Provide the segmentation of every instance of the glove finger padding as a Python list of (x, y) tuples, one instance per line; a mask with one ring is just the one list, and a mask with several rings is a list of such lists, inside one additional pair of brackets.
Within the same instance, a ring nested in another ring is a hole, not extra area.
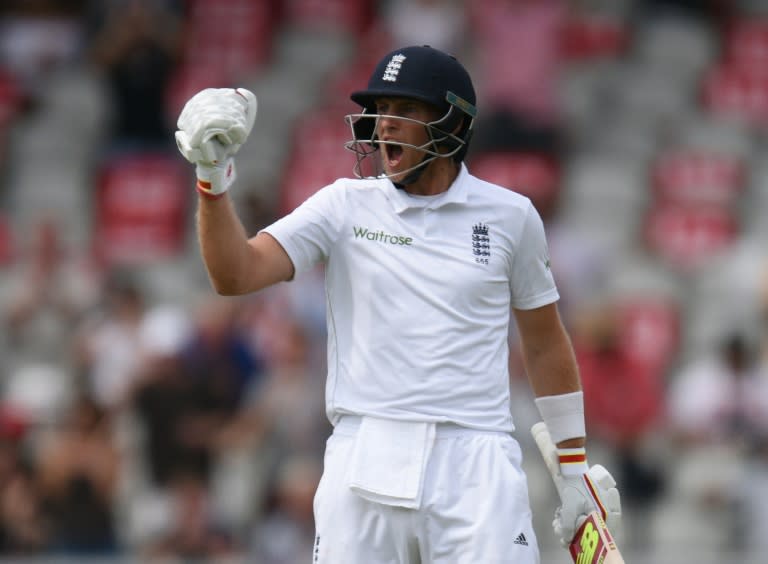
[(589, 513), (595, 510), (599, 512), (605, 521), (608, 528), (615, 531), (618, 527), (621, 516), (620, 496), (615, 481), (609, 472), (601, 464), (590, 467), (586, 474), (570, 477), (563, 477), (557, 489), (563, 505), (556, 511), (553, 527), (563, 546), (568, 546), (574, 535)]
[[(177, 121), (179, 131), (176, 136), (177, 144), (182, 155), (191, 162), (199, 162), (203, 160), (209, 163), (215, 163), (223, 161), (225, 157), (233, 156), (247, 139), (253, 126), (257, 111), (257, 101), (255, 95), (246, 89), (208, 88), (197, 93), (186, 103)], [(223, 148), (213, 145), (206, 146), (213, 140), (217, 141)]]

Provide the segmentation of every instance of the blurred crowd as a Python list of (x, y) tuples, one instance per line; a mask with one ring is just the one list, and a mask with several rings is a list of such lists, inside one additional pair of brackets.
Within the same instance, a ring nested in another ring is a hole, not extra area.
[[(325, 339), (323, 272), (241, 298), (221, 298), (210, 289), (195, 242), (193, 173), (177, 153), (172, 134), (181, 104), (201, 87), (245, 86), (254, 89), (261, 103), (254, 132), (238, 158), (241, 175), (234, 196), (246, 227), (252, 234), (335, 176), (351, 176), (353, 159), (343, 151), (349, 90), (363, 86), (374, 62), (397, 45), (427, 44), (456, 53), (472, 72), (478, 92), (479, 118), (467, 163), (474, 173), (531, 196), (547, 225), (553, 268), (561, 293), (561, 312), (574, 341), (586, 394), (590, 458), (614, 471), (627, 513), (621, 543), (636, 562), (704, 562), (699, 554), (750, 562), (768, 547), (768, 228), (768, 2), (741, 0), (6, 0), (0, 4), (0, 232), (0, 561), (56, 557), (202, 562), (309, 563), (313, 541), (312, 500), (330, 427), (324, 413)], [(545, 553), (565, 558), (548, 529), (557, 499), (526, 430), (537, 419), (512, 328), (510, 368), (516, 435), (525, 450), (538, 533)]]

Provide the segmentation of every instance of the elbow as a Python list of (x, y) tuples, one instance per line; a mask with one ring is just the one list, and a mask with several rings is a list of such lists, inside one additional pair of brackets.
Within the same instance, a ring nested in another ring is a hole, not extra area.
[(241, 296), (248, 293), (248, 289), (244, 288), (238, 281), (237, 279), (231, 278), (223, 278), (210, 276), (211, 284), (214, 290), (219, 296), (228, 297), (234, 297)]

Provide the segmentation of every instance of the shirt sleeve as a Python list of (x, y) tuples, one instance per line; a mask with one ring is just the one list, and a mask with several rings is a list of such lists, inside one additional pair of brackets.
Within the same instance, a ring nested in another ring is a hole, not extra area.
[(529, 203), (511, 266), (510, 280), (511, 300), (512, 307), (519, 309), (533, 309), (558, 301), (559, 295), (550, 266), (550, 258), (542, 220), (533, 205)]
[(292, 212), (261, 230), (273, 236), (285, 250), (293, 264), (296, 275), (309, 270), (319, 263), (327, 261), (333, 246), (343, 228), (345, 201), (345, 191), (343, 185), (338, 181), (321, 189), (311, 196)]

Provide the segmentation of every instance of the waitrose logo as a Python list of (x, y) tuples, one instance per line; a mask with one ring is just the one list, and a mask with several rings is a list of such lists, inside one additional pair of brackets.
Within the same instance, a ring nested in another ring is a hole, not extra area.
[(411, 246), (413, 242), (413, 238), (397, 235), (392, 235), (380, 230), (378, 231), (374, 231), (364, 227), (353, 226), (354, 238), (394, 245)]

